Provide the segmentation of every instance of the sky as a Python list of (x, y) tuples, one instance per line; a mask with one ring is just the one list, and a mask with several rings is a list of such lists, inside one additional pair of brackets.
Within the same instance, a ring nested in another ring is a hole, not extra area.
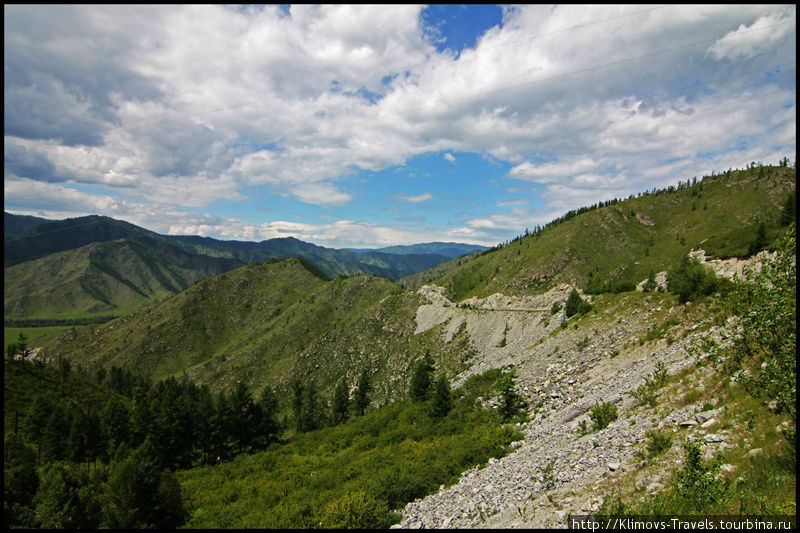
[(163, 234), (187, 234), (251, 241), (290, 236), (326, 247), (374, 247), (440, 241), (494, 246), (578, 208), (760, 161), (772, 165), (784, 157), (796, 158), (796, 5), (539, 5), (503, 6), (405, 5), (175, 5), (4, 5), (4, 210), (53, 219), (99, 214), (127, 221)]

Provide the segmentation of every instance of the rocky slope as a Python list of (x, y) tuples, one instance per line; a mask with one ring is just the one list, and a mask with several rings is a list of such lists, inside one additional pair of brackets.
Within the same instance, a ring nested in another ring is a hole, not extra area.
[[(441, 287), (423, 286), (418, 292), (430, 302), (417, 309), (417, 333), (442, 325), (441, 333), (445, 341), (463, 327), (476, 354), (468, 362), (471, 366), (453, 380), (456, 387), (469, 376), (493, 368), (513, 368), (517, 376), (517, 389), (529, 402), (528, 422), (516, 426), (526, 435), (513, 452), (503, 458), (465, 472), (459, 482), (425, 498), (408, 504), (403, 510), (402, 528), (566, 527), (566, 515), (594, 512), (623, 484), (632, 485), (643, 495), (664, 489), (668, 471), (641, 459), (647, 433), (655, 428), (677, 436), (679, 441), (695, 434), (704, 439), (708, 456), (730, 445), (730, 430), (719, 432), (718, 411), (703, 412), (709, 398), (684, 396), (683, 380), (701, 383), (710, 371), (695, 367), (699, 339), (718, 336), (719, 330), (696, 304), (677, 305), (673, 296), (659, 292), (597, 296), (594, 310), (582, 317), (574, 317), (562, 328), (563, 310), (550, 317), (550, 309), (555, 301), (563, 304), (572, 286), (560, 285), (541, 296), (520, 298), (496, 294), (484, 299), (474, 298), (457, 304), (447, 299)], [(672, 375), (681, 373), (681, 381), (670, 390), (661, 391), (659, 403), (670, 397), (672, 402), (659, 408), (638, 405), (632, 393), (655, 373), (659, 364)], [(592, 427), (589, 410), (599, 402), (615, 403), (620, 417), (603, 430), (586, 433), (580, 431), (582, 424)], [(732, 260), (707, 263), (728, 278), (746, 266), (756, 265), (763, 255), (746, 262)], [(664, 460), (673, 469), (680, 463), (679, 446), (673, 446)], [(703, 259), (702, 250), (694, 254)]]

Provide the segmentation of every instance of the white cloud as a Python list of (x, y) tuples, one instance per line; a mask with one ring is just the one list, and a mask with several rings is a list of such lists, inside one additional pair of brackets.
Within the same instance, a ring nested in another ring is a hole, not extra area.
[(429, 201), (433, 199), (433, 195), (427, 192), (418, 195), (396, 194), (390, 197), (398, 201), (411, 203), (416, 204), (425, 202)]
[[(76, 209), (106, 206), (104, 214), (126, 216), (158, 206), (189, 217), (181, 226), (240, 235), (290, 231), (331, 241), (347, 239), (330, 224), (317, 232), (296, 225), (257, 229), (240, 222), (220, 223), (185, 214), (221, 199), (236, 201), (256, 195), (284, 195), (312, 205), (343, 206), (369, 198), (369, 187), (348, 179), (362, 170), (381, 170), (431, 152), (454, 164), (454, 153), (476, 153), (511, 167), (508, 178), (542, 184), (543, 210), (516, 211), (513, 201), (492, 201), (499, 213), (481, 216), (453, 231), (464, 238), (499, 239), (503, 232), (612, 195), (626, 195), (698, 174), (711, 165), (790, 155), (796, 150), (795, 93), (782, 91), (795, 88), (796, 6), (703, 5), (697, 6), (524, 5), (504, 9), (503, 26), (492, 29), (457, 58), (437, 53), (419, 27), (420, 6), (293, 5), (287, 16), (279, 7), (169, 6), (8, 6), (5, 10), (5, 175), (13, 186), (44, 187), (43, 202), (55, 191), (94, 185), (110, 192), (90, 197), (75, 191)], [(366, 239), (405, 238), (376, 226), (352, 220), (348, 227)], [(416, 204), (432, 200), (433, 193), (395, 195), (394, 200)]]
[(779, 13), (773, 13), (759, 17), (752, 25), (742, 24), (734, 31), (728, 33), (713, 44), (708, 50), (708, 56), (718, 60), (726, 59), (733, 60), (752, 57), (760, 53), (772, 49), (776, 44), (796, 30), (796, 20), (789, 16)]

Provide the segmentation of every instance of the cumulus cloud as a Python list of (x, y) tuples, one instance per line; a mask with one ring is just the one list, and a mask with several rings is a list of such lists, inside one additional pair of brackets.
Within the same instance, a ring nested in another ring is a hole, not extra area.
[[(326, 242), (346, 242), (345, 230), (367, 239), (407, 238), (406, 230), (355, 220), (347, 224), (258, 226), (188, 215), (221, 199), (236, 201), (276, 195), (314, 206), (347, 207), (367, 196), (362, 171), (381, 171), (424, 154), (439, 154), (457, 170), (465, 159), (453, 153), (475, 153), (509, 166), (507, 179), (540, 184), (544, 209), (524, 210), (510, 200), (492, 202), (499, 212), (477, 215), (439, 235), (492, 241), (586, 203), (661, 186), (701, 172), (795, 153), (796, 6), (735, 5), (677, 6), (526, 5), (503, 9), (503, 24), (489, 30), (460, 54), (439, 53), (420, 25), (421, 6), (305, 5), (279, 6), (12, 6), (5, 7), (5, 175), (11, 186), (43, 187), (43, 193), (73, 190), (79, 206), (107, 206), (104, 214), (148, 218), (140, 214), (157, 205), (189, 218), (173, 227), (229, 235), (291, 234)], [(433, 194), (401, 194), (392, 199), (413, 205), (433, 200)], [(90, 200), (87, 185), (108, 191)], [(34, 209), (30, 200), (18, 208)]]

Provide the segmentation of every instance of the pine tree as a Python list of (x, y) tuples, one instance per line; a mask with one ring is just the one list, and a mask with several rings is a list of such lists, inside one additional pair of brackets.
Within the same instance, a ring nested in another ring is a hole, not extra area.
[(433, 369), (433, 363), (428, 351), (425, 356), (415, 364), (409, 388), (409, 395), (413, 401), (426, 401), (429, 395), (431, 386), (431, 376)]
[(332, 421), (334, 425), (342, 423), (348, 418), (349, 410), (349, 394), (345, 377), (341, 378), (338, 383), (334, 391), (333, 398), (331, 404)]
[(796, 194), (793, 190), (788, 196), (783, 209), (781, 216), (780, 224), (783, 228), (783, 226), (787, 226), (795, 220), (796, 214)]
[(366, 368), (362, 370), (354, 395), (353, 402), (354, 410), (358, 416), (363, 416), (370, 402), (369, 395), (372, 389), (371, 380)]
[(429, 415), (433, 418), (441, 418), (447, 415), (451, 409), (452, 405), (451, 391), (449, 383), (444, 375), (440, 375), (435, 382), (431, 396), (427, 407)]
[(565, 304), (565, 316), (568, 318), (576, 314), (578, 311), (580, 305), (583, 301), (579, 294), (575, 288), (573, 288), (568, 297)]
[(273, 440), (279, 431), (279, 425), (276, 416), (278, 405), (277, 397), (271, 387), (265, 386), (257, 403), (261, 411), (261, 417), (258, 432), (258, 440), (264, 446)]

